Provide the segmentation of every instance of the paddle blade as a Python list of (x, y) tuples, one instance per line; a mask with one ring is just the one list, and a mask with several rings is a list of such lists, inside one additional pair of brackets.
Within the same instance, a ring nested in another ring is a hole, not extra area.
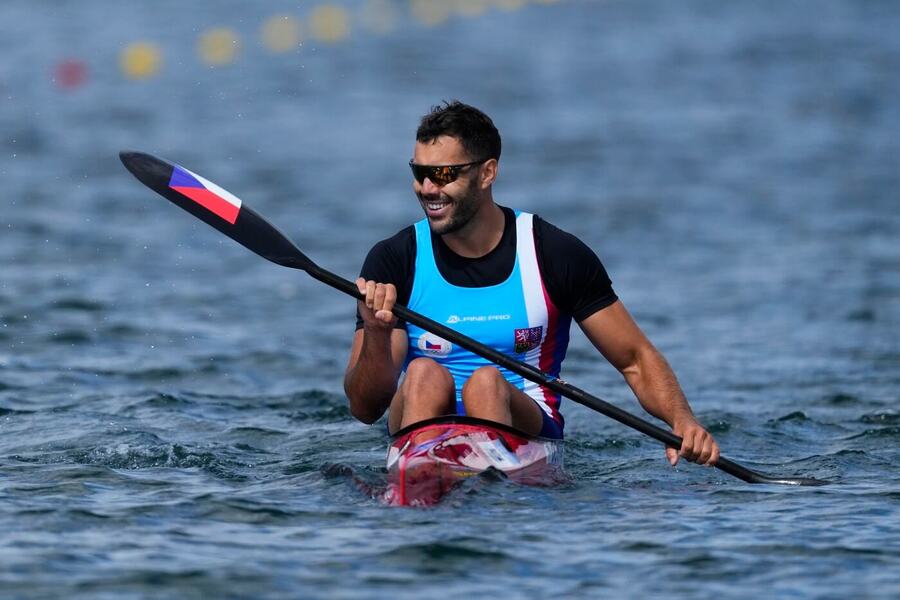
[(142, 152), (122, 151), (119, 155), (123, 164), (138, 180), (170, 201), (266, 259), (283, 266), (307, 270), (315, 268), (314, 263), (301, 252), (285, 235), (228, 191), (192, 172), (180, 166)]
[(831, 484), (832, 481), (813, 478), (800, 477), (796, 478), (764, 477), (762, 481), (754, 482), (755, 483), (765, 483), (783, 485), (806, 486), (817, 487)]

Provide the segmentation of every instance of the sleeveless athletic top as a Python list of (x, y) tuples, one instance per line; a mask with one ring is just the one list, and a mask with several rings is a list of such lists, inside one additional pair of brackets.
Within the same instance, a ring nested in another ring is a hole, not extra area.
[[(557, 377), (568, 346), (571, 317), (560, 312), (551, 300), (542, 279), (536, 254), (531, 214), (516, 211), (516, 256), (514, 266), (508, 278), (499, 284), (483, 287), (460, 287), (448, 283), (441, 274), (435, 261), (428, 219), (415, 223), (416, 252), (414, 277), (408, 307), (428, 317), (499, 351)], [(457, 414), (464, 414), (461, 394), (462, 386), (476, 369), (492, 363), (408, 322), (407, 327), (409, 343), (406, 364), (419, 357), (430, 357), (449, 370), (456, 384)], [(546, 414), (562, 425), (563, 419), (559, 412), (560, 396), (501, 367), (497, 367), (508, 381), (531, 397)]]

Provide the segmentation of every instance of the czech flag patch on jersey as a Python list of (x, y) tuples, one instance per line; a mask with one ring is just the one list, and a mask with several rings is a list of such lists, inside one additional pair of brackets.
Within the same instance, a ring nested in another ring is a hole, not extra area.
[(169, 187), (197, 203), (229, 223), (234, 224), (238, 217), (241, 207), (241, 200), (226, 190), (180, 166), (174, 165)]
[(452, 350), (452, 345), (448, 341), (429, 332), (425, 332), (418, 340), (418, 348), (427, 354), (434, 356), (448, 356)]

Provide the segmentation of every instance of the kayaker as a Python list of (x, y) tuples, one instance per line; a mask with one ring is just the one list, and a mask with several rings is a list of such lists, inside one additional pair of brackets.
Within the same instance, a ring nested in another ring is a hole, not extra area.
[(497, 205), (491, 191), (498, 174), (502, 139), (490, 118), (474, 107), (455, 101), (434, 107), (419, 123), (412, 161), (413, 189), (426, 215), (423, 220), (374, 245), (365, 260), (357, 285), (367, 298), (359, 303), (356, 329), (344, 382), (352, 413), (358, 420), (372, 424), (389, 409), (388, 428), (391, 433), (414, 423), (444, 414), (464, 414), (510, 425), (529, 434), (561, 439), (564, 424), (558, 395), (415, 326), (398, 321), (391, 310), (396, 302), (557, 377), (568, 346), (570, 324), (573, 319), (603, 356), (620, 371), (645, 410), (665, 422), (685, 441), (680, 450), (666, 448), (667, 459), (674, 465), (680, 456), (702, 464), (714, 464), (720, 454), (718, 444), (696, 419), (668, 363), (638, 327), (615, 292), (602, 262), (583, 242), (538, 217)]

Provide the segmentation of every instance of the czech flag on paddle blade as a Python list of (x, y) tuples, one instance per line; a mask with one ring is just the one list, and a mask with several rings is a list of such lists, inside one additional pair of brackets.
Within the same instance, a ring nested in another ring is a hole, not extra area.
[(231, 224), (236, 222), (241, 206), (241, 200), (226, 190), (180, 166), (173, 165), (174, 169), (169, 183), (169, 187), (197, 203)]

